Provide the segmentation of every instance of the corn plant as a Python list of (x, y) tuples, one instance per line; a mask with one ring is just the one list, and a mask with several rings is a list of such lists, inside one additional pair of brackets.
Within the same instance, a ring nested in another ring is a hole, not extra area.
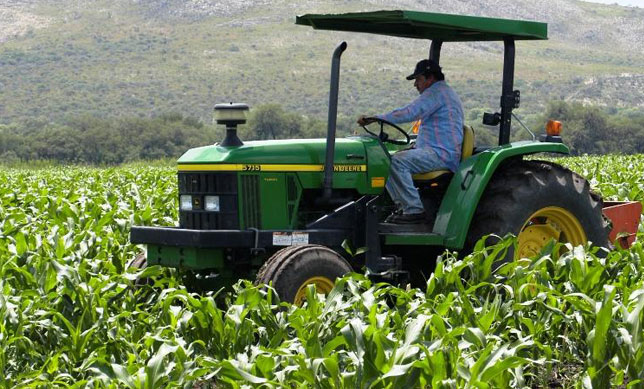
[[(326, 298), (309, 288), (305, 305), (298, 307), (282, 302), (272, 288), (259, 288), (243, 279), (229, 292), (196, 294), (186, 291), (179, 272), (155, 266), (137, 272), (125, 266), (142, 250), (127, 241), (131, 225), (176, 225), (177, 215), (175, 171), (166, 165), (130, 165), (116, 168), (55, 167), (1, 169), (0, 173), (0, 382), (3, 387), (196, 388), (288, 387), (359, 388), (434, 387), (446, 388), (547, 387), (551, 386), (601, 388), (612, 386), (644, 387), (644, 233), (631, 249), (602, 252), (590, 247), (547, 247), (537, 259), (494, 265), (515, 242), (512, 236), (489, 248), (480, 243), (472, 254), (462, 258), (448, 251), (438, 258), (436, 268), (422, 289), (404, 288), (373, 282), (363, 274), (352, 274), (340, 279)], [(595, 189), (611, 200), (644, 200), (643, 156), (584, 157), (557, 160), (589, 178)], [(146, 285), (134, 285), (139, 276), (152, 280)]]

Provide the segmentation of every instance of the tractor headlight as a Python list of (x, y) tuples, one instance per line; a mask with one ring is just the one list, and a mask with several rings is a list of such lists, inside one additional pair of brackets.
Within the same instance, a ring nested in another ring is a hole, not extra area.
[(219, 212), (220, 210), (220, 205), (219, 196), (205, 196), (204, 201), (205, 209), (206, 211), (210, 211)]
[(192, 206), (192, 196), (190, 195), (181, 195), (180, 198), (180, 210), (187, 211), (191, 211), (193, 207)]

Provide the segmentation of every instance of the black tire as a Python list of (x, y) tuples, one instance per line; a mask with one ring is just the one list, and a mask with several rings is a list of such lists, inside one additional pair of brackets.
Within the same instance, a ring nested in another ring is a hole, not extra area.
[(129, 268), (141, 270), (147, 268), (147, 260), (145, 252), (141, 252), (137, 254), (133, 260), (127, 263), (126, 268), (129, 269), (131, 269)]
[(296, 301), (296, 296), (301, 287), (305, 287), (313, 277), (323, 277), (334, 283), (336, 278), (340, 277), (352, 271), (351, 267), (347, 261), (337, 253), (329, 248), (317, 245), (299, 245), (286, 247), (277, 252), (267, 260), (259, 271), (256, 278), (256, 284), (269, 284), (270, 282), (282, 301), (287, 301), (293, 303), (301, 303), (302, 301)]
[[(147, 258), (145, 252), (141, 252), (136, 255), (135, 258), (126, 264), (126, 269), (134, 269), (140, 271), (147, 268)], [(137, 286), (147, 285), (151, 285), (152, 283), (150, 279), (146, 277), (147, 278), (138, 278), (134, 281), (134, 285)]]
[[(478, 240), (489, 233), (502, 237), (509, 233), (518, 236), (526, 224), (535, 213), (548, 207), (555, 207), (566, 210), (577, 219), (588, 240), (596, 246), (608, 247), (609, 226), (602, 214), (602, 200), (600, 196), (591, 191), (588, 181), (572, 171), (554, 163), (542, 161), (526, 161), (519, 160), (507, 162), (495, 172), (480, 201), (471, 224), (465, 247), (467, 253), (471, 252)], [(505, 260), (515, 258), (511, 248)], [(487, 243), (494, 243), (494, 239), (490, 239)], [(561, 236), (563, 241), (567, 241), (565, 236)]]

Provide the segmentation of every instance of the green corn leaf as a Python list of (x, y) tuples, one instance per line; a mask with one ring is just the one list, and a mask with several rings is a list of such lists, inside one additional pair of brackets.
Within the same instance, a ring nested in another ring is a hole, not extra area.
[(609, 330), (612, 319), (612, 315), (613, 301), (617, 290), (612, 286), (608, 285), (604, 287), (604, 300), (599, 304), (596, 319), (594, 334), (592, 341), (592, 369), (590, 372), (593, 386), (600, 387), (608, 384), (608, 379), (610, 375), (610, 371), (606, 368), (609, 358), (607, 358), (607, 349), (610, 335)]

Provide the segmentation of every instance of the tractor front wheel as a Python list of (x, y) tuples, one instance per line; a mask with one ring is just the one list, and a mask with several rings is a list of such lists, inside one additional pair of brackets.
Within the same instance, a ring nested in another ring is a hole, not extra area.
[(351, 267), (345, 259), (334, 251), (326, 247), (317, 245), (289, 246), (277, 252), (267, 260), (258, 273), (256, 279), (256, 284), (271, 284), (282, 300), (299, 305), (303, 304), (306, 297), (306, 290), (308, 285), (314, 285), (318, 293), (328, 294), (333, 289), (336, 279), (352, 271)]
[(551, 241), (563, 243), (570, 243), (574, 246), (582, 245), (590, 241), (596, 246), (608, 247), (608, 225), (602, 214), (602, 199), (591, 191), (588, 181), (572, 171), (554, 163), (539, 161), (513, 161), (499, 168), (490, 181), (475, 213), (466, 245), (470, 251), (481, 237), (488, 234), (494, 234), (502, 237), (509, 233), (517, 235), (517, 250), (508, 254), (506, 260), (535, 257)]

